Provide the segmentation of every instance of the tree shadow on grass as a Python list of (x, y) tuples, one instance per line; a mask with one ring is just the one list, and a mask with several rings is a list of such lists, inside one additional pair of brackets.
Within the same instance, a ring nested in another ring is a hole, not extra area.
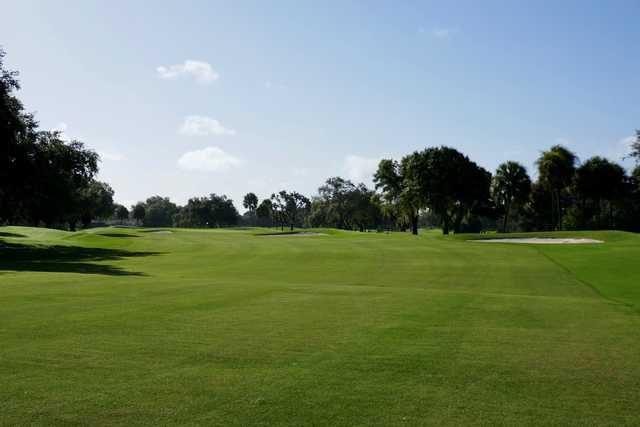
[(132, 234), (122, 233), (98, 233), (97, 235), (106, 237), (123, 238), (139, 238), (140, 236)]
[(16, 233), (6, 232), (0, 232), (0, 237), (11, 238), (21, 238), (28, 237), (25, 235)]
[(121, 268), (108, 264), (98, 264), (94, 262), (103, 261), (116, 261), (131, 257), (141, 257), (158, 255), (162, 252), (136, 252), (116, 249), (90, 248), (75, 246), (57, 246), (29, 245), (0, 241), (0, 273), (10, 271), (56, 272), (124, 276), (147, 276), (141, 272), (126, 271)]

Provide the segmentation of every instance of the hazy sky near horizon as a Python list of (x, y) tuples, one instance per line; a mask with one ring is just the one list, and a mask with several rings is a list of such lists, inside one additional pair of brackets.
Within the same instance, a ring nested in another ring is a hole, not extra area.
[(534, 162), (541, 150), (560, 142), (584, 159), (597, 154), (621, 162), (635, 128), (640, 127), (640, 34), (638, 1), (435, 2), (267, 1), (69, 1), (61, 2), (23, 0), (4, 3), (0, 43), (6, 51), (6, 67), (19, 70), (23, 89), (18, 93), (29, 111), (35, 111), (43, 129), (63, 129), (66, 135), (83, 141), (102, 155), (100, 178), (113, 185), (117, 201), (128, 205), (158, 193), (182, 204), (189, 198), (214, 193), (230, 195), (239, 207), (245, 192), (254, 191), (261, 199), (283, 188), (312, 195), (327, 177), (338, 175), (368, 183), (380, 157), (397, 157), (428, 146), (447, 145), (457, 148), (492, 172), (503, 160), (520, 160), (534, 175)]

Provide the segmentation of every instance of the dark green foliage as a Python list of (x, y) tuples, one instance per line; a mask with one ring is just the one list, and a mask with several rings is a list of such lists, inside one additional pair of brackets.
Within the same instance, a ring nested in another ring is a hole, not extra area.
[(272, 194), (271, 198), (274, 218), (281, 228), (282, 230), (287, 224), (292, 231), (295, 226), (299, 226), (303, 224), (310, 207), (311, 202), (307, 197), (297, 192), (287, 192), (286, 190), (282, 190), (278, 193)]
[(87, 225), (94, 217), (109, 216), (113, 192), (107, 185), (93, 180), (98, 170), (98, 155), (78, 141), (64, 141), (59, 132), (37, 131), (37, 123), (32, 115), (24, 112), (24, 107), (13, 93), (20, 88), (17, 78), (17, 73), (5, 70), (3, 66), (4, 51), (0, 51), (0, 223), (29, 223), (35, 225), (42, 223), (49, 227), (60, 226), (66, 223), (72, 231), (80, 220)]
[(382, 222), (382, 213), (379, 201), (374, 192), (370, 190), (363, 184), (355, 185), (351, 181), (338, 177), (331, 177), (318, 189), (319, 195), (312, 202), (308, 220), (309, 224), (316, 227), (323, 226), (362, 231), (369, 229), (376, 229)]
[(520, 209), (527, 202), (531, 189), (531, 181), (524, 166), (514, 161), (508, 161), (499, 166), (494, 177), (493, 177), (491, 190), (494, 203), (502, 210), (503, 218), (502, 231), (508, 232), (508, 221), (513, 205)]
[(272, 201), (269, 199), (264, 199), (256, 209), (256, 215), (258, 223), (257, 225), (265, 227), (268, 226), (273, 226), (273, 219), (274, 221)]
[(395, 161), (390, 159), (382, 159), (374, 176), (375, 188), (382, 191), (382, 200), (384, 204), (381, 208), (384, 216), (395, 218), (401, 230), (405, 228), (409, 224), (414, 235), (418, 234), (418, 222), (421, 203), (419, 189), (415, 185), (411, 185), (406, 175), (407, 171), (407, 158), (405, 158), (402, 165)]
[(382, 190), (384, 199), (394, 206), (397, 213), (408, 219), (411, 224), (413, 234), (417, 234), (419, 211), (426, 208), (439, 217), (444, 235), (452, 229), (458, 233), (465, 218), (475, 210), (489, 204), (489, 190), (491, 174), (473, 162), (466, 156), (451, 147), (434, 147), (405, 156), (399, 164), (391, 160), (382, 160), (375, 176), (376, 186)]
[(561, 145), (554, 145), (549, 151), (543, 152), (541, 156), (537, 161), (539, 173), (539, 182), (549, 191), (550, 199), (550, 225), (552, 230), (558, 230), (562, 228), (562, 217), (563, 207), (567, 205), (562, 201), (565, 199), (567, 187), (571, 184), (575, 173), (575, 165), (577, 161), (576, 155)]
[(245, 195), (243, 200), (243, 204), (244, 208), (248, 210), (250, 212), (254, 213), (257, 208), (258, 202), (258, 198), (255, 194), (255, 193), (250, 192)]
[(145, 215), (143, 221), (143, 225), (149, 227), (168, 227), (173, 225), (173, 219), (178, 210), (177, 206), (166, 197), (156, 196), (148, 198), (144, 204), (145, 208)]
[(145, 218), (146, 214), (146, 208), (144, 203), (139, 201), (136, 205), (132, 206), (132, 217), (138, 224), (142, 224)]
[(109, 218), (113, 215), (115, 207), (113, 201), (114, 190), (106, 183), (93, 180), (85, 187), (79, 191), (81, 219), (83, 226), (87, 227), (94, 218), (105, 219)]
[(223, 195), (219, 196), (212, 193), (209, 197), (191, 198), (185, 206), (181, 208), (176, 216), (175, 224), (180, 227), (217, 227), (232, 226), (237, 224), (239, 219), (239, 215), (234, 205), (232, 200)]
[(126, 207), (122, 205), (116, 204), (114, 210), (114, 214), (116, 219), (122, 223), (127, 220), (128, 220), (129, 216), (129, 212)]
[(623, 168), (601, 157), (593, 157), (580, 166), (576, 171), (574, 179), (574, 185), (575, 193), (578, 199), (572, 209), (580, 215), (580, 229), (592, 228), (590, 229), (614, 228), (614, 204), (623, 197), (626, 187), (626, 176)]

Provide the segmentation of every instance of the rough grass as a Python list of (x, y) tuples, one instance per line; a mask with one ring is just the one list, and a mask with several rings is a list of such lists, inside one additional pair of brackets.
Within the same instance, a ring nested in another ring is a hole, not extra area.
[(75, 233), (40, 229), (0, 227), (0, 425), (344, 425), (639, 425), (640, 413), (640, 235), (611, 232), (560, 234), (564, 237), (587, 237), (606, 241), (600, 245), (489, 245), (464, 240), (474, 236), (443, 237), (432, 231), (414, 237), (408, 234), (361, 233), (321, 230), (330, 236), (268, 239), (253, 235), (260, 230), (173, 230), (171, 234), (146, 233), (141, 229), (100, 229)]

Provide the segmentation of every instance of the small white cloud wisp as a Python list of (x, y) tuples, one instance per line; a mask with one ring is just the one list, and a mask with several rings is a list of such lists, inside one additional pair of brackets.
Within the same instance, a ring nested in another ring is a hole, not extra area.
[(155, 69), (159, 78), (167, 80), (173, 80), (182, 77), (191, 77), (201, 83), (210, 83), (219, 79), (220, 75), (209, 63), (195, 60), (187, 60), (183, 63), (166, 66), (159, 66)]
[(373, 181), (373, 176), (377, 169), (379, 163), (381, 159), (379, 158), (370, 158), (354, 155), (350, 155), (345, 158), (345, 170), (347, 178), (356, 183), (360, 183), (361, 182), (370, 185)]
[(219, 136), (223, 135), (234, 136), (237, 132), (233, 129), (224, 127), (218, 120), (204, 116), (192, 115), (186, 117), (179, 131), (180, 134), (191, 136), (204, 136), (215, 135)]
[(451, 38), (458, 33), (458, 29), (456, 28), (452, 28), (436, 27), (432, 29), (431, 34), (434, 37), (438, 39), (449, 39)]
[(202, 149), (186, 152), (178, 159), (178, 164), (182, 169), (192, 171), (222, 172), (238, 166), (242, 163), (240, 159), (227, 153), (218, 147), (213, 146)]

